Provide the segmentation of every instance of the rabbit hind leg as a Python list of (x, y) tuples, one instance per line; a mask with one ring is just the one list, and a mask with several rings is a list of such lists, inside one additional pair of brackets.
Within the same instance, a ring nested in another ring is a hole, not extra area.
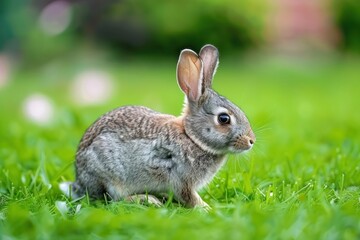
[(96, 175), (90, 172), (85, 171), (81, 171), (78, 175), (76, 180), (72, 185), (72, 190), (73, 198), (77, 198), (82, 197), (86, 195), (93, 199), (100, 199), (104, 198), (104, 194), (106, 193), (106, 190), (104, 185), (102, 179), (95, 177)]

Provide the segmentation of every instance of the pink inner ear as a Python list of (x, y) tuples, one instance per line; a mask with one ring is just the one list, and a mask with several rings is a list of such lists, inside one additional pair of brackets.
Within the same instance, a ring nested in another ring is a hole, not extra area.
[(193, 52), (189, 50), (184, 50), (181, 54), (179, 60), (177, 70), (177, 74), (179, 86), (191, 101), (197, 101), (200, 97), (201, 93), (202, 77), (202, 63), (198, 56)]
[(201, 94), (201, 86), (202, 78), (201, 80), (202, 71), (202, 67), (201, 60), (198, 58), (192, 58), (188, 60), (193, 62), (191, 63), (189, 63), (190, 73), (189, 79), (190, 81), (190, 93), (192, 96), (193, 100), (197, 101), (199, 98)]

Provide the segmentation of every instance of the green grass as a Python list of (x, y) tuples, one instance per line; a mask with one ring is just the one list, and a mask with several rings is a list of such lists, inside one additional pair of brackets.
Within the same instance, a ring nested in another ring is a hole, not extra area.
[[(122, 202), (89, 202), (87, 198), (75, 203), (62, 195), (57, 186), (59, 182), (74, 180), (74, 153), (84, 130), (101, 114), (120, 105), (131, 104), (144, 105), (166, 113), (177, 114), (181, 111), (183, 96), (175, 82), (175, 59), (167, 60), (151, 59), (105, 62), (82, 59), (82, 66), (76, 58), (68, 62), (53, 62), (39, 69), (13, 72), (13, 81), (0, 91), (0, 239), (171, 239), (360, 239), (360, 80), (359, 60), (332, 59), (328, 60), (285, 60), (274, 58), (238, 60), (230, 59), (222, 61), (215, 79), (214, 88), (240, 106), (248, 116), (258, 138), (253, 150), (245, 155), (230, 156), (227, 164), (201, 193), (202, 197), (213, 207), (208, 214), (199, 209), (186, 209), (171, 203), (162, 208)], [(73, 103), (68, 93), (71, 80), (76, 72), (94, 65), (109, 72), (115, 80), (115, 93), (110, 101), (95, 107), (81, 107)], [(47, 126), (39, 126), (28, 121), (21, 112), (24, 98), (34, 92), (45, 94), (52, 99), (55, 109), (55, 121)], [(57, 201), (66, 201), (68, 211), (62, 210)]]

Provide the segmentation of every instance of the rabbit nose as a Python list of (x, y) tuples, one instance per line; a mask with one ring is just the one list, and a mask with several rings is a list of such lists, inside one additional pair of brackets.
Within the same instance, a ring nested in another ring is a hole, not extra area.
[(249, 149), (252, 148), (253, 144), (255, 143), (255, 139), (250, 136), (246, 136), (245, 139), (246, 139), (245, 142), (247, 144), (247, 148)]
[(248, 143), (249, 146), (252, 147), (256, 140), (255, 134), (250, 130), (247, 135)]
[(235, 147), (241, 150), (250, 150), (253, 146), (256, 140), (254, 134), (249, 133), (245, 135), (240, 135), (236, 140), (234, 146), (235, 144)]

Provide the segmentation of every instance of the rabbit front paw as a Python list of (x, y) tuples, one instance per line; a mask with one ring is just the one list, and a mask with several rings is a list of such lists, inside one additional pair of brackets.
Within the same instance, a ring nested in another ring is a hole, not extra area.
[(135, 194), (137, 195), (132, 195), (127, 197), (125, 200), (131, 202), (143, 204), (148, 204), (153, 205), (157, 207), (159, 207), (163, 206), (163, 203), (156, 197), (152, 195), (144, 194)]
[(207, 212), (211, 210), (211, 207), (205, 202), (202, 199), (196, 191), (189, 189), (185, 188), (181, 190), (180, 194), (176, 197), (188, 207), (195, 208), (201, 208), (205, 210)]

